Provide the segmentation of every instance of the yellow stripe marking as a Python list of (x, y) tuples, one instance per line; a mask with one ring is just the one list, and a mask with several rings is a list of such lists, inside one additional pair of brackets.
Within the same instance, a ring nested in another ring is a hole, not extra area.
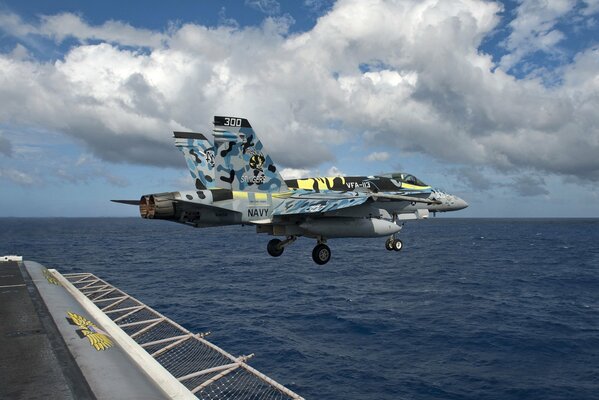
[(248, 192), (237, 191), (233, 191), (233, 198), (236, 199), (248, 199)]

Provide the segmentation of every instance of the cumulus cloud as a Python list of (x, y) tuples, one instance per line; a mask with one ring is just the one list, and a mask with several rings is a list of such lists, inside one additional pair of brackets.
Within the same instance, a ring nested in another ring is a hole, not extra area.
[(369, 154), (365, 159), (370, 162), (382, 161), (386, 161), (390, 156), (388, 152), (382, 151), (384, 152), (374, 152)]
[(506, 70), (511, 68), (527, 55), (539, 51), (549, 54), (553, 54), (558, 52), (556, 45), (566, 37), (556, 26), (562, 18), (572, 12), (577, 4), (577, 0), (521, 0), (516, 10), (516, 16), (509, 25), (511, 32), (504, 44), (509, 53), (502, 58), (501, 65)]
[(285, 168), (280, 171), (281, 176), (285, 179), (297, 179), (310, 177), (315, 176), (311, 170), (309, 169), (299, 169), (289, 168)]
[[(71, 36), (81, 43), (52, 63), (0, 54), (0, 121), (46, 127), (80, 139), (94, 155), (108, 161), (180, 166), (180, 155), (172, 150), (171, 130), (209, 131), (213, 114), (247, 116), (275, 160), (281, 160), (282, 167), (298, 170), (314, 170), (320, 163), (336, 161), (330, 149), (352, 139), (371, 145), (423, 153), (443, 161), (508, 170), (535, 170), (599, 181), (599, 137), (598, 48), (588, 48), (562, 69), (563, 83), (548, 89), (536, 78), (516, 79), (505, 70), (515, 61), (502, 60), (499, 66), (479, 49), (482, 40), (497, 28), (502, 8), (498, 3), (475, 0), (406, 0), (401, 2), (340, 0), (309, 31), (290, 34), (291, 19), (267, 17), (261, 26), (239, 28), (232, 24), (212, 28), (195, 24), (172, 26), (165, 32), (150, 31), (114, 21), (91, 27), (81, 16), (66, 13), (42, 17), (37, 25), (20, 25), (13, 15), (0, 15), (1, 28), (19, 37), (36, 35), (59, 41)], [(538, 19), (523, 11), (517, 15), (507, 47), (517, 61), (533, 49), (549, 48), (561, 40), (554, 21), (567, 14), (572, 1), (561, 0), (549, 3)]]
[(599, 12), (599, 0), (584, 0), (581, 2), (585, 5), (582, 9), (583, 16), (584, 15), (592, 15)]
[(130, 185), (130, 182), (125, 178), (117, 176), (108, 172), (101, 168), (81, 170), (76, 170), (68, 168), (59, 168), (53, 172), (53, 176), (64, 182), (72, 184), (88, 184), (93, 181), (100, 180), (104, 181), (109, 184), (116, 187), (126, 187)]
[(531, 60), (540, 53), (549, 60), (564, 64), (570, 55), (562, 44), (567, 38), (565, 31), (571, 29), (578, 33), (582, 30), (590, 28), (597, 23), (596, 15), (599, 11), (599, 0), (520, 0), (515, 10), (515, 16), (508, 26), (510, 34), (502, 43), (508, 53), (501, 58), (500, 65), (505, 70), (515, 69), (531, 74), (538, 73), (545, 79), (552, 73), (545, 67)]
[(37, 33), (37, 29), (31, 25), (24, 22), (20, 17), (20, 16), (14, 13), (6, 11), (0, 11), (0, 26), (2, 30), (11, 35), (16, 36), (21, 38), (33, 33)]
[(87, 184), (93, 181), (101, 180), (115, 187), (126, 187), (131, 184), (127, 179), (113, 174), (107, 171), (96, 159), (89, 155), (83, 154), (75, 161), (71, 163), (64, 161), (60, 162), (58, 166), (50, 164), (47, 172), (51, 173), (55, 177), (65, 182), (73, 184)]
[(278, 1), (274, 0), (245, 0), (245, 5), (246, 5), (268, 15), (277, 15), (280, 11), (280, 5)]
[(459, 182), (470, 190), (475, 191), (487, 191), (493, 187), (493, 182), (481, 171), (477, 169), (473, 168), (467, 168), (463, 167), (452, 171), (457, 178)]
[[(24, 39), (40, 36), (47, 37), (59, 43), (68, 38), (72, 38), (82, 42), (93, 40), (105, 41), (111, 43), (117, 43), (124, 46), (158, 47), (166, 37), (161, 33), (133, 27), (126, 23), (110, 20), (99, 26), (92, 26), (85, 22), (81, 16), (71, 13), (61, 13), (54, 15), (44, 15), (40, 17), (40, 23), (36, 25), (29, 24), (22, 20), (19, 15), (6, 11), (0, 11), (0, 28), (9, 34)], [(31, 43), (30, 39), (26, 42)]]
[(346, 175), (345, 173), (335, 166), (333, 166), (329, 168), (326, 173), (326, 176), (341, 176)]
[(281, 176), (285, 179), (297, 179), (314, 177), (325, 176), (340, 176), (347, 175), (341, 170), (335, 166), (331, 166), (325, 171), (317, 169), (306, 169), (284, 168), (281, 172)]
[(127, 46), (158, 47), (165, 38), (163, 34), (144, 29), (135, 28), (128, 24), (118, 21), (114, 21), (110, 20), (99, 26), (91, 26), (84, 21), (81, 16), (76, 15), (69, 13), (63, 13), (51, 16), (43, 16), (39, 31), (40, 34), (46, 35), (59, 42), (71, 37), (81, 41), (98, 40), (114, 43)]
[(523, 196), (534, 196), (545, 195), (550, 194), (546, 187), (545, 180), (541, 177), (528, 175), (518, 176), (519, 177), (514, 178), (512, 184), (508, 186), (515, 190), (518, 195)]
[(5, 155), (3, 156), (11, 157), (13, 154), (13, 147), (11, 142), (5, 137), (4, 138), (2, 134), (0, 134), (0, 154)]
[(304, 6), (309, 10), (314, 13), (320, 13), (323, 11), (331, 8), (334, 2), (334, 0), (304, 0)]
[(38, 183), (38, 179), (33, 175), (27, 173), (13, 168), (0, 168), (0, 178), (2, 178), (22, 186), (29, 186)]

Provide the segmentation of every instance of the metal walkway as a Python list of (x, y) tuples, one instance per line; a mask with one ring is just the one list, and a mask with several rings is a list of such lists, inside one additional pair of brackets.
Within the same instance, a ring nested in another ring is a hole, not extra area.
[(304, 399), (245, 363), (254, 355), (235, 357), (204, 338), (210, 333), (193, 333), (129, 295), (90, 273), (62, 274), (76, 288), (90, 300), (123, 331), (146, 351), (180, 382), (196, 396), (201, 399)]

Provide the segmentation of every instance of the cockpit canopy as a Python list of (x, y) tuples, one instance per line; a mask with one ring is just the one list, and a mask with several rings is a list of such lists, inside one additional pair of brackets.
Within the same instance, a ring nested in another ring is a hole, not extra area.
[(405, 173), (388, 173), (381, 176), (396, 180), (400, 182), (417, 186), (429, 186), (417, 178), (413, 175)]

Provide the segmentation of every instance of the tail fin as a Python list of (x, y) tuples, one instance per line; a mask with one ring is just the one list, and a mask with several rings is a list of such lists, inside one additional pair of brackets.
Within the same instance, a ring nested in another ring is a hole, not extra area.
[(249, 123), (247, 119), (230, 117), (214, 116), (214, 142), (216, 150), (215, 164), (216, 168), (215, 179), (218, 187), (234, 190), (257, 192), (280, 192), (289, 190), (277, 168), (269, 155), (263, 152), (263, 146)]
[(195, 181), (195, 185), (198, 190), (203, 190), (217, 187), (215, 177), (215, 155), (214, 146), (203, 134), (187, 132), (174, 132), (175, 144), (183, 153), (191, 175)]

